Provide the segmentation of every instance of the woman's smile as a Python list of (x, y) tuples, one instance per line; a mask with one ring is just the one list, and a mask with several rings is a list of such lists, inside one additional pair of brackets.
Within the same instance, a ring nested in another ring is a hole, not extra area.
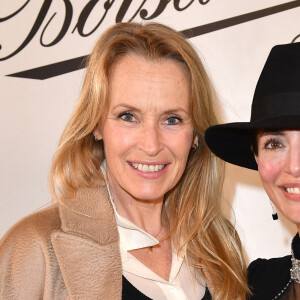
[(300, 183), (296, 183), (292, 184), (286, 184), (282, 185), (282, 186), (283, 194), (284, 192), (286, 198), (292, 200), (292, 201), (296, 201), (300, 202)]
[(284, 187), (285, 191), (290, 194), (300, 194), (300, 188), (298, 187), (289, 187), (291, 188)]
[(130, 166), (135, 174), (140, 177), (146, 179), (153, 180), (157, 180), (161, 178), (166, 172), (170, 164), (165, 164), (159, 163), (155, 164), (135, 163), (129, 163)]
[(143, 172), (151, 173), (160, 171), (166, 167), (168, 165), (166, 164), (151, 164), (135, 163), (129, 162), (129, 163), (133, 168)]

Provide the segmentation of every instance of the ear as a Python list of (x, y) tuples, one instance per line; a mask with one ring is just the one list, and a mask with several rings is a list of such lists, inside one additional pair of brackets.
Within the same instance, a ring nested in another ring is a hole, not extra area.
[(99, 140), (103, 139), (103, 136), (100, 122), (98, 122), (98, 123), (94, 130), (93, 129), (93, 133), (95, 140), (99, 141)]
[(197, 146), (199, 142), (199, 139), (197, 135), (194, 136), (192, 147), (193, 145), (193, 148), (196, 144)]

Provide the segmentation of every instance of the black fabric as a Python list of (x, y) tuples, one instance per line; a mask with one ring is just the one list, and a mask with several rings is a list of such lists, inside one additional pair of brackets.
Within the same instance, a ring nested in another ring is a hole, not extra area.
[(293, 239), (292, 244), (292, 248), (294, 255), (295, 258), (299, 260), (300, 258), (300, 240), (299, 233), (297, 233), (295, 237)]
[(254, 300), (264, 300), (273, 299), (286, 285), (290, 279), (291, 256), (286, 256), (281, 258), (265, 259), (258, 259), (254, 261), (249, 265), (248, 270), (248, 280), (249, 286), (254, 295), (248, 298)]
[[(122, 277), (122, 300), (153, 300), (142, 293), (135, 287), (123, 276)], [(203, 298), (200, 300), (212, 300), (212, 298), (210, 294), (208, 289), (206, 288), (205, 294)]]
[[(254, 261), (249, 265), (248, 270), (248, 281), (250, 288), (253, 293), (253, 296), (249, 296), (249, 299), (254, 300), (265, 300), (272, 299), (281, 292), (290, 280), (290, 270), (292, 266), (291, 259), (291, 255), (279, 258), (268, 259), (258, 259)], [(292, 249), (295, 257), (300, 257), (300, 240), (298, 232), (292, 242)]]
[(122, 277), (122, 300), (153, 300), (142, 293), (135, 287), (123, 276)]
[(252, 103), (251, 118), (251, 122), (238, 122), (212, 126), (207, 129), (205, 133), (205, 139), (208, 146), (212, 152), (224, 160), (230, 163), (251, 169), (257, 170), (257, 166), (251, 148), (251, 141), (257, 129), (286, 129), (291, 128), (296, 129), (300, 129), (300, 43), (293, 43), (295, 44), (278, 45), (272, 48), (261, 74), (257, 84)]
[(291, 255), (279, 258), (265, 259), (260, 258), (252, 262), (248, 268), (248, 280), (249, 286), (253, 294), (249, 299), (254, 300), (263, 300), (272, 299), (282, 290), (290, 280), (290, 269), (292, 266)]
[(212, 297), (207, 287), (206, 288), (204, 297), (200, 300), (212, 300)]

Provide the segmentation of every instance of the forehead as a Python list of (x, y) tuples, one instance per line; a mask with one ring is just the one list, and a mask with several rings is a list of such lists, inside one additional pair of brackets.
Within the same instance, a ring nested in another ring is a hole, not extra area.
[(300, 129), (287, 129), (283, 128), (281, 129), (271, 129), (259, 130), (257, 133), (257, 137), (259, 138), (261, 137), (273, 135), (274, 136), (281, 136), (285, 137), (296, 136), (300, 136)]
[[(127, 54), (120, 58), (114, 63), (112, 65), (109, 72), (109, 77), (110, 79), (117, 75), (122, 75), (125, 73), (130, 74), (134, 71), (135, 74), (138, 70), (139, 72), (148, 74), (160, 72), (166, 74), (164, 75), (169, 75), (169, 70), (177, 72), (176, 73), (177, 76), (179, 72), (185, 79), (189, 80), (189, 72), (187, 66), (183, 63), (180, 62), (173, 59), (164, 58), (160, 59), (149, 59), (142, 56), (137, 55), (133, 54)], [(127, 68), (130, 66), (132, 69)]]
[(264, 129), (262, 130), (258, 130), (256, 135), (257, 135), (258, 139), (259, 138), (270, 135), (282, 135), (284, 134), (284, 130), (278, 129)]
[(169, 105), (179, 105), (189, 107), (190, 89), (190, 77), (187, 68), (181, 63), (168, 59), (164, 59), (156, 61), (152, 61), (135, 55), (126, 55), (113, 65), (109, 74), (109, 106), (116, 104), (118, 102), (130, 102), (131, 105), (138, 105), (149, 101), (148, 105), (152, 104)]

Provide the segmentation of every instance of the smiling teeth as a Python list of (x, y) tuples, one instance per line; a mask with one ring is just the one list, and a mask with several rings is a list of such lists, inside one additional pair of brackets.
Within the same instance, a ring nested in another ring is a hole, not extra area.
[(300, 188), (298, 187), (294, 187), (296, 188), (286, 188), (286, 190), (288, 193), (295, 194), (300, 194)]
[(136, 169), (137, 169), (144, 172), (156, 172), (162, 170), (165, 166), (164, 164), (156, 165), (151, 165), (135, 163), (130, 164)]

